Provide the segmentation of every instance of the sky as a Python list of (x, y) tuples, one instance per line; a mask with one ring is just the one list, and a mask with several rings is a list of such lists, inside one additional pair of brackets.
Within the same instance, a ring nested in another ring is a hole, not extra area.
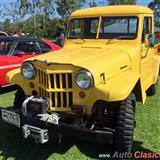
[[(137, 4), (140, 5), (145, 5), (145, 6), (152, 1), (154, 0), (137, 0)], [(6, 5), (12, 2), (15, 2), (17, 0), (0, 0), (0, 4), (3, 4), (1, 5), (6, 4)], [(105, 0), (97, 0), (98, 3), (98, 1), (101, 3), (98, 5), (103, 5), (105, 1)], [(86, 0), (89, 1), (93, 1), (91, 0)]]
[[(8, 6), (11, 2), (16, 2), (16, 0), (0, 0), (0, 11), (2, 6), (3, 8), (3, 4), (4, 5)], [(137, 0), (137, 5), (142, 5), (146, 6), (152, 1), (154, 0)], [(98, 4), (98, 6), (101, 6), (106, 5), (106, 0), (95, 0)], [(86, 0), (87, 5), (88, 3), (94, 1), (92, 0)], [(6, 18), (4, 17), (2, 18), (1, 16), (0, 21), (2, 21)], [(86, 5), (83, 7), (85, 8), (88, 6)], [(58, 16), (57, 13), (56, 16)]]
[(137, 3), (139, 5), (144, 5), (146, 6), (152, 1), (154, 0), (138, 0)]
[[(137, 4), (139, 5), (143, 5), (146, 6), (152, 1), (154, 0), (137, 0)], [(101, 5), (105, 4), (105, 1), (107, 0), (97, 0), (97, 2), (100, 1), (99, 5)], [(86, 0), (89, 1), (93, 1), (91, 0)]]

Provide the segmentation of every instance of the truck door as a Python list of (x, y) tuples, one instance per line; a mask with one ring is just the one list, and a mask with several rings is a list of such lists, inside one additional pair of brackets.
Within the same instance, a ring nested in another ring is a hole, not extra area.
[(141, 78), (143, 87), (145, 90), (149, 87), (150, 87), (151, 84), (153, 84), (153, 62), (154, 48), (149, 45), (149, 43), (146, 43), (147, 38), (145, 37), (149, 34), (152, 34), (153, 33), (152, 18), (154, 17), (150, 16), (144, 16), (143, 23), (142, 40), (142, 44), (141, 61)]

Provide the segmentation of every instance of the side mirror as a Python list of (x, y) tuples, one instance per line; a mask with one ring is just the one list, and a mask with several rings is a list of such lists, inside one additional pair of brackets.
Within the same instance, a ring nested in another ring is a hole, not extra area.
[(144, 43), (146, 47), (149, 45), (149, 35), (147, 35), (149, 34), (145, 35), (144, 39)]
[(155, 43), (155, 38), (154, 34), (149, 34), (149, 42), (151, 47), (154, 47)]
[(154, 34), (149, 34), (145, 35), (144, 39), (144, 43), (143, 46), (144, 44), (147, 49), (147, 51), (143, 52), (142, 53), (142, 58), (146, 58), (148, 51), (149, 47), (154, 47), (155, 43)]
[(21, 51), (19, 51), (18, 54), (19, 57), (21, 57), (25, 55), (25, 52)]
[(145, 46), (147, 47), (148, 46), (153, 47), (155, 43), (154, 34), (147, 34), (145, 37)]

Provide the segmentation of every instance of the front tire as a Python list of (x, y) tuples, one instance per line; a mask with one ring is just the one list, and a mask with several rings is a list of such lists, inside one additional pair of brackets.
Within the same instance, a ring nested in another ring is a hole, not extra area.
[(25, 94), (23, 90), (19, 88), (15, 94), (14, 103), (13, 108), (16, 109), (21, 109), (23, 103), (26, 98)]
[(128, 98), (119, 103), (118, 102), (117, 110), (115, 113), (115, 125), (114, 142), (114, 151), (118, 151), (119, 153), (130, 152), (131, 152), (133, 143), (134, 128), (135, 112), (135, 107), (136, 103), (135, 96), (132, 92), (128, 97)]

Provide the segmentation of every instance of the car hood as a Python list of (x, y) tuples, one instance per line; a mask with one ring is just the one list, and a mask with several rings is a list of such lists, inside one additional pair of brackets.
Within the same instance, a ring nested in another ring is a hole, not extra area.
[(95, 46), (91, 46), (83, 45), (85, 46), (75, 47), (77, 48), (70, 47), (66, 47), (58, 51), (51, 53), (38, 56), (34, 58), (34, 59), (42, 61), (46, 60), (46, 61), (55, 63), (70, 64), (89, 70), (94, 76), (100, 76), (103, 72), (105, 75), (106, 79), (108, 79), (114, 76), (120, 72), (124, 71), (130, 68), (131, 68), (131, 59), (129, 55), (126, 51), (117, 49), (113, 49), (112, 47), (108, 46), (101, 47)]

